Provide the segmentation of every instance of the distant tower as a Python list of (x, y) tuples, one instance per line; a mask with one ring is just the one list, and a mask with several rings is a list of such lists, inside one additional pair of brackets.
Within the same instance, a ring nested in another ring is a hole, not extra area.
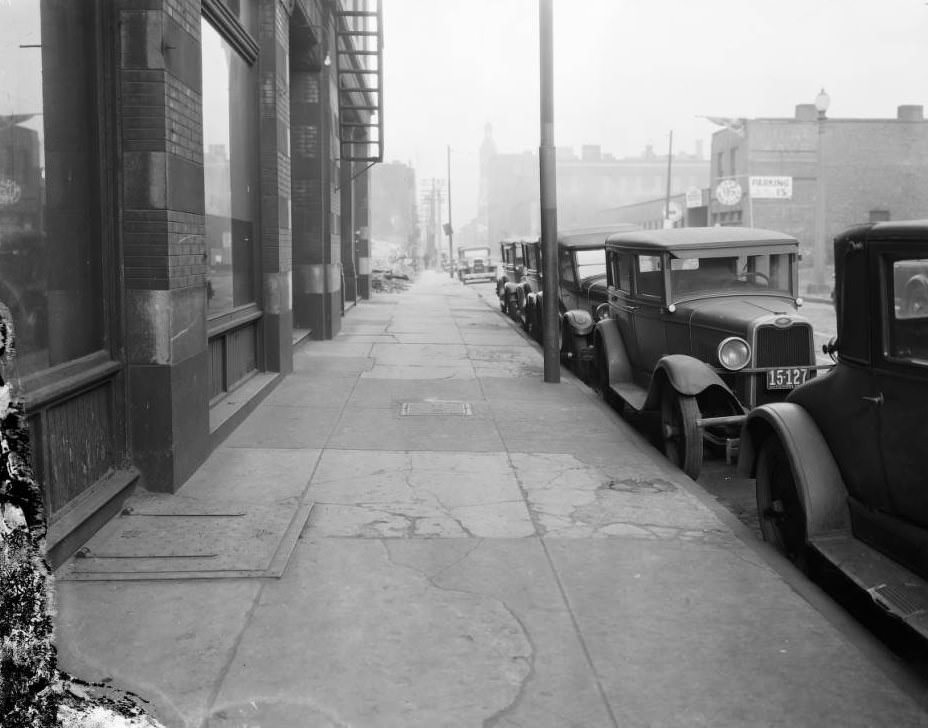
[(492, 127), (491, 123), (486, 123), (484, 129), (484, 138), (480, 147), (477, 222), (478, 220), (477, 242), (486, 243), (491, 242), (486, 239), (489, 228), (488, 179), (490, 161), (497, 153), (496, 147), (492, 137)]

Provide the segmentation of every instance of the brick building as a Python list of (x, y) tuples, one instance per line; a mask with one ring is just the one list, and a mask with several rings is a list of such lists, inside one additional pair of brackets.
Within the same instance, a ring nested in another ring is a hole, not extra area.
[(36, 466), (50, 511), (49, 554), (59, 563), (113, 512), (131, 485), (173, 492), (292, 366), (293, 346), (302, 337), (329, 338), (338, 332), (343, 311), (366, 289), (368, 166), (381, 158), (379, 4), (372, 0), (45, 0), (13, 4), (4, 11), (0, 72), (12, 82), (0, 109), (0, 298), (12, 315), (18, 344), (17, 359), (4, 370), (26, 401)]
[[(730, 127), (716, 131), (712, 137), (709, 224), (753, 226), (786, 232), (800, 239), (805, 266), (814, 263), (817, 192), (823, 190), (824, 241), (829, 241), (842, 230), (859, 222), (921, 218), (928, 216), (928, 126), (921, 106), (898, 106), (896, 118), (820, 118), (814, 104), (797, 105), (793, 118), (764, 118), (736, 120)], [(831, 245), (826, 243), (824, 267), (830, 265)], [(822, 186), (817, 185), (819, 167), (822, 171)]]
[[(598, 145), (584, 145), (579, 158), (571, 149), (558, 147), (556, 165), (557, 183), (558, 227), (562, 229), (587, 227), (597, 222), (603, 210), (643, 202), (666, 194), (667, 182), (667, 155), (657, 154), (650, 145), (640, 156), (620, 158), (604, 153)], [(532, 151), (519, 154), (494, 154), (487, 164), (487, 221), (489, 240), (496, 241), (509, 237), (538, 236), (540, 221), (538, 205), (539, 169), (537, 154)], [(680, 195), (690, 187), (705, 188), (708, 183), (709, 168), (698, 145), (695, 153), (674, 153), (671, 166), (671, 195)]]

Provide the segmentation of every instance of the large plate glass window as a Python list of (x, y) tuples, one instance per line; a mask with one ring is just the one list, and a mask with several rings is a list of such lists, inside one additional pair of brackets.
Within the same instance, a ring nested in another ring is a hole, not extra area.
[(218, 315), (256, 301), (255, 272), (256, 196), (257, 167), (254, 150), (257, 142), (255, 79), (255, 66), (244, 59), (205, 17), (202, 26), (204, 172), (207, 244), (209, 260), (208, 285), (208, 310), (210, 315)]
[(91, 4), (66, 0), (44, 0), (40, 2), (7, 2), (0, 27), (0, 75), (3, 91), (0, 95), (0, 301), (9, 308), (15, 328), (17, 374), (23, 378), (103, 349), (104, 343), (98, 123), (95, 15)]

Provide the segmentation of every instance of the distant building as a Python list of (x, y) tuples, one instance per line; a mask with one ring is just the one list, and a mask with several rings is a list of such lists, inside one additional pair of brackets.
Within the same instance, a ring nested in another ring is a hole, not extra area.
[(370, 231), (372, 239), (388, 242), (404, 249), (417, 242), (419, 233), (415, 170), (407, 164), (394, 161), (373, 167), (370, 171)]
[[(641, 156), (618, 159), (602, 152), (598, 145), (584, 145), (578, 158), (571, 148), (557, 149), (557, 204), (559, 229), (585, 227), (600, 221), (602, 211), (651, 200), (666, 194), (667, 182), (667, 155), (658, 155), (649, 145)], [(514, 236), (536, 236), (540, 228), (539, 195), (539, 169), (537, 153), (525, 152), (521, 154), (497, 154), (490, 161), (488, 168), (488, 230), (491, 241)], [(671, 163), (671, 195), (680, 195), (690, 188), (708, 187), (709, 166), (698, 144), (695, 154), (675, 153)]]
[[(582, 227), (590, 224), (600, 210), (666, 196), (668, 161), (666, 154), (658, 154), (650, 144), (640, 156), (617, 159), (609, 154), (603, 154), (599, 146), (585, 144), (578, 159), (568, 151), (559, 150), (557, 165), (558, 228)], [(689, 188), (703, 188), (709, 184), (709, 166), (703, 155), (701, 143), (697, 145), (695, 154), (679, 152), (673, 154), (670, 171), (671, 179), (670, 192), (672, 196), (684, 193)]]
[(822, 153), (827, 265), (830, 261), (832, 238), (847, 227), (862, 222), (928, 217), (928, 127), (921, 106), (898, 106), (896, 118), (824, 118), (820, 121), (814, 104), (797, 105), (793, 118), (742, 119), (712, 135), (709, 225), (745, 225), (787, 232), (800, 240), (806, 265), (812, 260), (815, 233), (818, 151)]

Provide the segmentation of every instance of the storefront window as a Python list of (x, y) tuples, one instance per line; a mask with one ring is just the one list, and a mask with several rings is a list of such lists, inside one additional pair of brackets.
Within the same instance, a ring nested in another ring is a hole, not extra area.
[(99, 124), (95, 67), (98, 41), (93, 5), (66, 0), (8, 4), (0, 30), (0, 180), (0, 300), (12, 313), (16, 339), (16, 369), (22, 377), (100, 350), (104, 343), (98, 144)]
[(209, 258), (208, 291), (208, 312), (218, 314), (255, 301), (255, 264), (254, 257), (256, 165), (254, 151), (257, 145), (255, 72), (252, 68), (205, 18), (202, 23), (204, 161), (207, 245)]

